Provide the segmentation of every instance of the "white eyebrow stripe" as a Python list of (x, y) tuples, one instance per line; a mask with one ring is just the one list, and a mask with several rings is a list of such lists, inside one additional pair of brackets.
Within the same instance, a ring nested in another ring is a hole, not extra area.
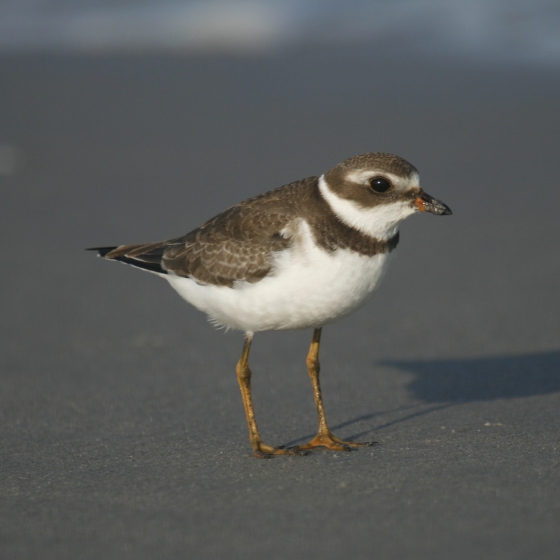
[(351, 170), (345, 174), (345, 178), (347, 181), (354, 182), (360, 184), (368, 184), (370, 180), (374, 177), (382, 177), (387, 179), (394, 185), (400, 185), (404, 181), (408, 181), (410, 180), (387, 172), (382, 172), (371, 170)]

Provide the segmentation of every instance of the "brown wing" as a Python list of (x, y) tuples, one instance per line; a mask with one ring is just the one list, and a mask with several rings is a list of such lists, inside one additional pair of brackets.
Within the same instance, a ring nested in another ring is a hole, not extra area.
[(282, 233), (289, 224), (300, 217), (301, 202), (310, 195), (318, 178), (312, 177), (280, 188), (240, 203), (218, 215), (185, 236), (164, 242), (139, 245), (131, 245), (99, 250), (101, 256), (118, 260), (157, 272), (170, 272), (180, 276), (191, 277), (201, 283), (231, 287), (235, 281), (257, 282), (270, 273), (273, 265), (274, 254), (291, 246), (290, 236)]

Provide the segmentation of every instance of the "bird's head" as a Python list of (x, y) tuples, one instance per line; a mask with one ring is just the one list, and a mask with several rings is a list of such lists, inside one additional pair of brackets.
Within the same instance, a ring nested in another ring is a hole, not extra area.
[(323, 196), (336, 214), (342, 221), (364, 233), (381, 238), (387, 238), (395, 234), (398, 223), (407, 217), (418, 212), (429, 212), (436, 215), (451, 215), (451, 210), (446, 205), (424, 192), (420, 186), (419, 176), (415, 167), (398, 156), (382, 153), (367, 153), (346, 160), (323, 175), (320, 179), (320, 189)]

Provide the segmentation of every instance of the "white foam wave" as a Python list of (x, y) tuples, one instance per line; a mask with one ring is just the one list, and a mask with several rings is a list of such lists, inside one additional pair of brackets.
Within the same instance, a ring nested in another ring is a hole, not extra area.
[(109, 7), (103, 0), (9, 0), (0, 4), (0, 50), (53, 49), (112, 52), (137, 50), (232, 51), (255, 53), (290, 47), (297, 44), (321, 44), (368, 41), (392, 41), (426, 50), (535, 61), (560, 62), (560, 3), (555, 0), (395, 0), (347, 0), (343, 3), (335, 0), (206, 0), (202, 1), (152, 0), (137, 1), (114, 0)]

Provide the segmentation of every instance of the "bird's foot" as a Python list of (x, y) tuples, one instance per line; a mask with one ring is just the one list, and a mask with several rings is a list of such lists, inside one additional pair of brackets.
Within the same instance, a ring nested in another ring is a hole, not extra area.
[(351, 451), (355, 448), (375, 445), (377, 442), (355, 442), (342, 440), (335, 436), (330, 431), (325, 433), (319, 433), (308, 443), (297, 448), (298, 449), (304, 451), (320, 447), (324, 447), (330, 450), (337, 451)]
[(258, 458), (268, 459), (276, 455), (281, 455), (298, 456), (307, 455), (308, 452), (299, 447), (292, 447), (286, 448), (282, 446), (277, 447), (273, 447), (259, 442), (253, 446), (254, 448), (254, 456)]

